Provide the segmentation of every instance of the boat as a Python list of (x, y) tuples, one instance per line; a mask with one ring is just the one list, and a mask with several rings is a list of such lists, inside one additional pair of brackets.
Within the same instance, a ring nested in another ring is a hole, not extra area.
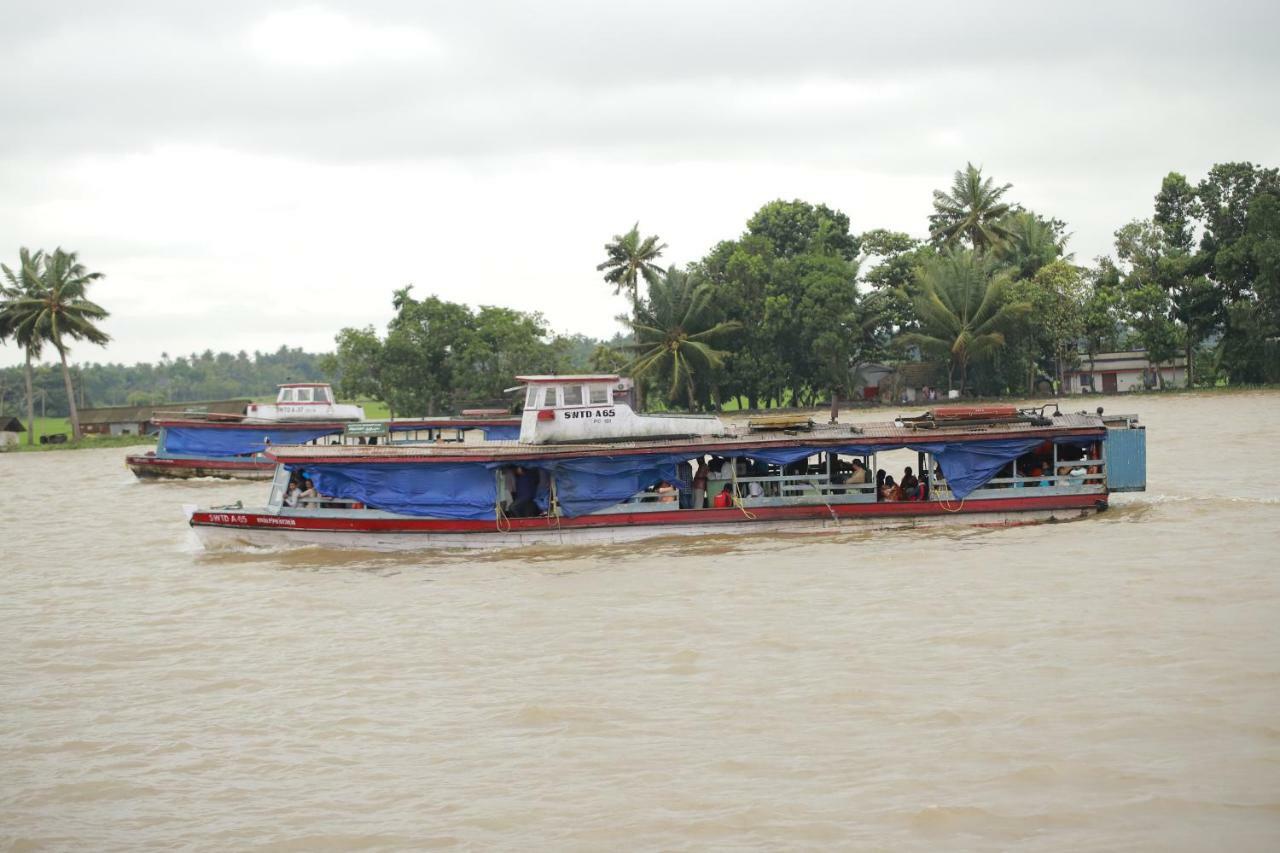
[(407, 442), (464, 441), (468, 432), (477, 431), (488, 440), (506, 440), (518, 437), (519, 421), (503, 410), (468, 410), (459, 418), (408, 418), (366, 422), (362, 406), (336, 403), (330, 386), (325, 383), (293, 383), (279, 386), (275, 404), (249, 404), (242, 415), (222, 415), (200, 412), (159, 413), (151, 420), (158, 432), (156, 450), (126, 456), (125, 465), (140, 479), (182, 479), (202, 477), (270, 480), (278, 464), (265, 454), (272, 445), (352, 444), (357, 445)]
[[(1063, 412), (1053, 404), (1030, 410), (954, 413), (942, 408), (880, 424), (817, 424), (805, 417), (733, 427), (715, 419), (641, 415), (632, 411), (616, 375), (524, 376), (526, 396), (519, 440), (485, 444), (272, 446), (265, 453), (278, 464), (266, 503), (189, 509), (189, 523), (206, 547), (317, 545), (383, 550), (623, 542), (658, 536), (953, 524), (1006, 525), (1079, 518), (1107, 509), (1111, 493), (1145, 489), (1145, 430), (1135, 416)], [(879, 453), (913, 450), (920, 481), (903, 500), (883, 500), (872, 477)], [(295, 503), (292, 483), (305, 476), (317, 495)], [(706, 465), (706, 489), (694, 490), (694, 472)]]

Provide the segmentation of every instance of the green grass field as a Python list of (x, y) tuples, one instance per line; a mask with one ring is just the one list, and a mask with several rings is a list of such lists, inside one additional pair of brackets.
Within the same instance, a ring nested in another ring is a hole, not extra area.
[[(20, 434), (18, 446), (9, 449), (10, 452), (69, 450), (69, 449), (114, 447), (153, 444), (155, 439), (149, 436), (87, 436), (79, 442), (68, 441), (64, 444), (39, 444), (41, 435), (65, 434), (70, 440), (71, 432), (70, 422), (67, 418), (37, 417), (33, 425), (33, 444), (27, 445), (28, 438), (26, 433)], [(18, 413), (17, 417), (25, 423), (25, 417)]]

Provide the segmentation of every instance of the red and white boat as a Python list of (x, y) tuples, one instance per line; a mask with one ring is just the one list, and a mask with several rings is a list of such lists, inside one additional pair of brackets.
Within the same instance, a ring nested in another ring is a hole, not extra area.
[[(945, 524), (1008, 525), (1087, 516), (1108, 507), (1110, 493), (1145, 489), (1145, 431), (1135, 417), (1039, 410), (945, 408), (888, 423), (816, 425), (804, 418), (771, 418), (733, 428), (713, 417), (641, 416), (629, 408), (616, 375), (520, 377), (528, 387), (519, 441), (478, 445), (272, 446), (266, 453), (279, 464), (267, 502), (260, 507), (216, 507), (191, 511), (189, 522), (206, 546), (313, 545), (378, 549), (488, 547), (548, 543), (620, 542), (655, 536)], [(920, 481), (898, 499), (885, 499), (871, 475), (881, 453), (912, 450)], [(290, 481), (305, 475), (318, 496), (290, 506)]]

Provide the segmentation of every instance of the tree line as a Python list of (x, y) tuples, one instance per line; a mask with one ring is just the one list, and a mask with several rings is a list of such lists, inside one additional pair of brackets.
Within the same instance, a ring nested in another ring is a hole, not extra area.
[(584, 369), (600, 342), (583, 336), (553, 335), (541, 314), (522, 312), (503, 307), (485, 306), (476, 309), (430, 296), (418, 300), (409, 286), (394, 292), (392, 303), (395, 313), (383, 336), (373, 326), (342, 329), (336, 337), (337, 351), (321, 360), (323, 368), (334, 378), (339, 396), (370, 398), (386, 402), (393, 414), (433, 416), (469, 407), (509, 406), (508, 389), (517, 374), (560, 373)]
[[(553, 334), (542, 315), (493, 306), (470, 307), (401, 289), (392, 292), (393, 317), (383, 334), (372, 327), (342, 329), (334, 352), (321, 355), (283, 347), (274, 353), (195, 353), (150, 364), (87, 364), (71, 369), (67, 356), (72, 342), (107, 343), (97, 324), (109, 314), (87, 295), (101, 274), (88, 271), (73, 252), (20, 250), (16, 266), (0, 265), (0, 340), (12, 339), (24, 352), (24, 366), (0, 370), (0, 405), (21, 395), (32, 418), (37, 394), (54, 414), (68, 414), (78, 435), (77, 399), (96, 405), (143, 404), (271, 395), (279, 382), (333, 379), (341, 397), (381, 399), (400, 415), (439, 414), (470, 406), (506, 405), (505, 389), (517, 374), (590, 370), (631, 375), (651, 406), (706, 410), (734, 402), (752, 408), (835, 402), (853, 392), (858, 364), (878, 361), (932, 365), (943, 387), (986, 396), (1029, 393), (1041, 376), (1057, 380), (1089, 354), (1117, 349), (1144, 348), (1154, 363), (1186, 358), (1189, 384), (1280, 383), (1280, 173), (1247, 162), (1216, 164), (1198, 183), (1172, 172), (1161, 181), (1150, 213), (1115, 230), (1114, 252), (1080, 264), (1069, 251), (1067, 223), (1019, 204), (1010, 191), (969, 163), (932, 196), (932, 212), (919, 235), (884, 229), (855, 230), (843, 211), (802, 200), (768, 202), (751, 216), (740, 234), (717, 243), (699, 260), (664, 266), (665, 243), (635, 226), (604, 244), (603, 281), (627, 299), (626, 332), (609, 341)], [(59, 369), (40, 364), (50, 350), (58, 354)]]
[(801, 200), (768, 202), (749, 219), (741, 236), (718, 243), (700, 260), (665, 268), (659, 263), (666, 246), (655, 236), (641, 236), (638, 224), (605, 245), (604, 281), (629, 298), (631, 340), (595, 353), (594, 364), (629, 373), (667, 405), (712, 410), (731, 398), (751, 408), (835, 401), (850, 392), (857, 364), (870, 361), (919, 361), (937, 366), (941, 384), (969, 395), (1027, 394), (1041, 376), (1063, 383), (1064, 373), (1088, 354), (1119, 349), (1145, 349), (1153, 363), (1186, 357), (1189, 384), (1280, 382), (1280, 181), (1275, 170), (1244, 163), (1217, 164), (1198, 184), (1172, 172), (1161, 182), (1150, 217), (1131, 221), (1115, 231), (1115, 253), (1080, 265), (1067, 250), (1067, 223), (1014, 202), (1009, 184), (998, 184), (971, 163), (955, 173), (951, 186), (935, 191), (925, 236), (879, 229), (856, 233), (843, 212)]

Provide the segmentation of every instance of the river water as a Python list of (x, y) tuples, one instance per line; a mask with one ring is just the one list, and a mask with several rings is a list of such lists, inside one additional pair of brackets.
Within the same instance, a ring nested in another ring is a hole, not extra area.
[(451, 555), (360, 554), (320, 550), (211, 554), (200, 551), (182, 517), (181, 504), (261, 500), (266, 483), (137, 483), (122, 465), (123, 450), (0, 455), (0, 847), (16, 849), (658, 849), (1274, 850), (1280, 848), (1280, 428), (1280, 393), (1104, 399), (1111, 410), (1137, 412), (1149, 427), (1149, 492), (1115, 498), (1111, 512), (1087, 521), (1004, 530), (849, 532), (658, 541), (637, 546)]

